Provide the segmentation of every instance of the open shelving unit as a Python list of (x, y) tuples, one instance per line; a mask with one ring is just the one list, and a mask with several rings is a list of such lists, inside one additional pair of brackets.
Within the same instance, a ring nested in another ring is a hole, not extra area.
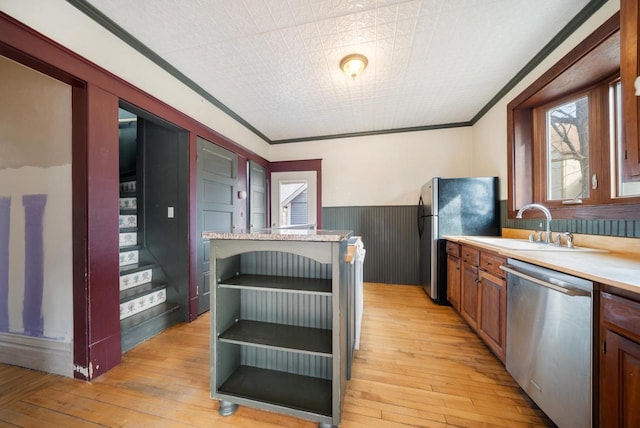
[(346, 277), (346, 242), (321, 242), (261, 241), (257, 251), (255, 240), (212, 240), (211, 244), (212, 300), (212, 364), (211, 397), (220, 400), (220, 414), (232, 414), (236, 405), (245, 405), (316, 421), (322, 426), (339, 426), (346, 384), (346, 318), (339, 316), (346, 303), (344, 287), (339, 286)]

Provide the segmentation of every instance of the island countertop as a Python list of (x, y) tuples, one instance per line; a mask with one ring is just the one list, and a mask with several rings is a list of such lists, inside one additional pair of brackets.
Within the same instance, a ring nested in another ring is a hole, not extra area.
[(202, 239), (241, 240), (281, 241), (296, 241), (319, 242), (339, 242), (347, 240), (351, 235), (352, 231), (338, 230), (306, 229), (264, 229), (248, 233), (235, 233), (203, 232)]

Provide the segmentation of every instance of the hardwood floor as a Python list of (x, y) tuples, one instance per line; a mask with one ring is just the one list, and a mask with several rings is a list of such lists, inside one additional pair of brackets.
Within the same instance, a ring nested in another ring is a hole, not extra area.
[[(497, 359), (451, 308), (433, 305), (419, 287), (365, 283), (365, 309), (360, 350), (356, 352), (352, 377), (345, 400), (342, 427), (402, 427), (413, 426), (436, 427), (548, 427), (553, 425), (520, 390)], [(97, 426), (122, 427), (177, 427), (182, 426), (213, 427), (316, 427), (315, 423), (240, 406), (235, 414), (227, 418), (217, 415), (217, 403), (209, 398), (209, 316), (205, 315), (193, 323), (179, 325), (146, 342), (124, 355), (122, 364), (90, 383), (0, 364), (0, 427), (74, 427)]]

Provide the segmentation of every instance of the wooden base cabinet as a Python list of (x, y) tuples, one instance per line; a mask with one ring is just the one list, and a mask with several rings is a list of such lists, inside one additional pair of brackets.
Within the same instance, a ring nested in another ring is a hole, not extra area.
[(448, 290), (449, 300), (463, 318), (478, 334), (504, 364), (506, 348), (506, 308), (507, 300), (506, 277), (500, 266), (505, 263), (506, 259), (492, 252), (465, 245), (460, 245), (460, 259), (453, 257), (447, 244), (448, 258), (448, 288), (460, 286), (459, 297), (456, 290)]
[(479, 291), (478, 301), (479, 309), (477, 331), (479, 335), (487, 344), (499, 358), (503, 362), (505, 361), (506, 341), (506, 284), (505, 279), (491, 274), (481, 270), (479, 274)]
[(600, 303), (601, 326), (600, 333), (600, 426), (604, 428), (611, 427), (640, 427), (640, 303), (602, 291)]
[(447, 242), (446, 246), (447, 256), (447, 298), (450, 303), (458, 312), (460, 311), (461, 297), (461, 262), (459, 257), (460, 247), (457, 243)]
[(463, 318), (470, 325), (472, 329), (477, 330), (478, 304), (478, 270), (479, 252), (477, 249), (463, 245), (461, 248), (462, 268), (461, 283), (461, 304), (460, 313)]

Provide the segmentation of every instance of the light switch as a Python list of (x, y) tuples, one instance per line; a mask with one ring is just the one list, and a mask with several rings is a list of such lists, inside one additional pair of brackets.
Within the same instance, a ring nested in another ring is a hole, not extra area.
[(169, 218), (174, 218), (174, 207), (170, 206), (169, 205), (167, 212), (168, 219)]

